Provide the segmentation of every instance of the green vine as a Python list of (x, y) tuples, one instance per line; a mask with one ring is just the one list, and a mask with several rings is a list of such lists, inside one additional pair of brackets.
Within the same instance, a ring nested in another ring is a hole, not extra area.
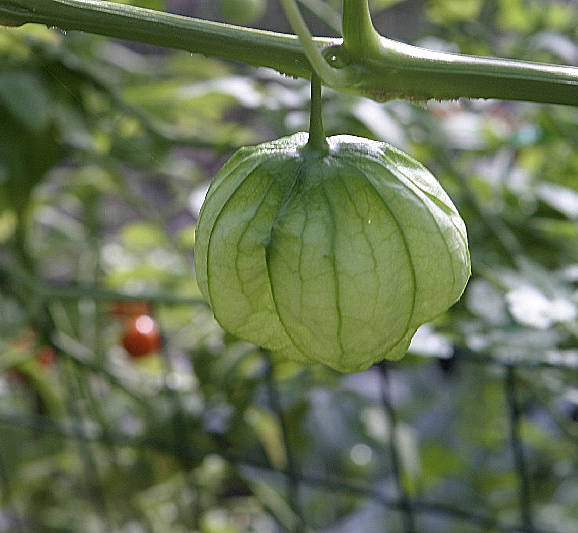
[[(578, 105), (578, 68), (437, 52), (401, 43), (378, 35), (373, 28), (367, 9), (367, 0), (344, 0), (344, 40), (312, 37), (305, 50), (296, 36), (233, 26), (98, 0), (0, 0), (0, 23), (13, 26), (29, 23), (39, 23), (69, 31), (76, 30), (112, 37), (131, 40), (243, 62), (251, 65), (269, 67), (288, 75), (310, 79), (312, 67), (320, 73), (324, 84), (345, 91), (383, 101), (394, 97), (412, 100), (453, 99), (461, 97), (510, 99), (559, 104)], [(283, 0), (284, 5), (296, 7), (293, 0)], [(320, 62), (321, 52), (328, 61)]]

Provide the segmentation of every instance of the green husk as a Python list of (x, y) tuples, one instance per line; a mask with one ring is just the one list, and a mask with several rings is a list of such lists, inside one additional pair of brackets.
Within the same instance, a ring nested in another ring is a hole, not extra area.
[(328, 138), (329, 152), (323, 153), (307, 149), (307, 134), (301, 133), (272, 142), (238, 151), (222, 169), (211, 186), (200, 215), (195, 246), (195, 263), (199, 287), (208, 300), (219, 323), (231, 333), (286, 357), (306, 362), (320, 362), (342, 372), (360, 371), (385, 358), (398, 361), (404, 355), (417, 328), (449, 308), (460, 298), (471, 272), (465, 225), (448, 196), (428, 170), (409, 156), (387, 144), (347, 135)]

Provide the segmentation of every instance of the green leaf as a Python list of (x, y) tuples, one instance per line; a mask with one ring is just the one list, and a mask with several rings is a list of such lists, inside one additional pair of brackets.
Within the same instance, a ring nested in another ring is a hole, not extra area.
[(20, 214), (25, 208), (28, 203), (33, 189), (41, 180), (45, 174), (57, 161), (60, 153), (54, 128), (50, 127), (38, 132), (34, 132), (25, 127), (0, 106), (0, 173), (6, 193), (6, 201)]
[(535, 27), (539, 17), (540, 5), (533, 1), (531, 7), (525, 4), (523, 0), (498, 0), (498, 9), (497, 20), (498, 26), (505, 30), (509, 30), (526, 33), (531, 31)]
[(50, 99), (41, 81), (33, 73), (15, 71), (17, 72), (0, 72), (0, 100), (11, 115), (30, 131), (37, 134), (46, 128), (51, 118), (51, 106)]
[(421, 451), (421, 459), (424, 473), (428, 473), (422, 479), (426, 489), (430, 488), (450, 477), (456, 477), (457, 474), (464, 471), (466, 466), (464, 459), (460, 454), (460, 450), (456, 450), (437, 442), (432, 442), (423, 447)]

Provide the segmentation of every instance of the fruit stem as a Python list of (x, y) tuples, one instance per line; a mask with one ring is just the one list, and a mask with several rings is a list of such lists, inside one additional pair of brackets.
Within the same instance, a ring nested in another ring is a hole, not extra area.
[(311, 95), (310, 118), (309, 139), (307, 145), (311, 150), (324, 153), (328, 153), (328, 145), (325, 134), (322, 116), (322, 82), (318, 75), (312, 71), (311, 80)]

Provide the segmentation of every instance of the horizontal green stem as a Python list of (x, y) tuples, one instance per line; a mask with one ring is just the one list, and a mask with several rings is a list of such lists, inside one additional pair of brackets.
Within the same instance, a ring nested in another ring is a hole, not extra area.
[[(371, 80), (362, 84), (359, 91), (372, 98), (379, 100), (408, 96), (417, 100), (436, 99), (453, 99), (462, 97), (493, 98), (574, 105), (578, 105), (578, 68), (521, 61), (471, 56), (433, 51), (409, 45), (381, 37), (381, 49), (378, 56), (369, 58), (364, 66), (371, 75)], [(374, 83), (378, 78), (381, 83)]]
[[(341, 67), (341, 73), (335, 78), (347, 83), (337, 83), (324, 79), (325, 84), (346, 92), (363, 95), (380, 101), (395, 98), (414, 100), (453, 99), (461, 97), (510, 99), (559, 104), (578, 105), (578, 68), (436, 52), (404, 44), (381, 37), (377, 45), (362, 54), (354, 47), (341, 46), (341, 39), (313, 38), (316, 46), (335, 60), (331, 65)], [(67, 30), (76, 30), (183, 50), (243, 62), (251, 65), (269, 67), (285, 74), (310, 79), (311, 67), (296, 36), (232, 26), (97, 0), (0, 0), (0, 23), (11, 25), (38, 23)]]
[[(0, 24), (18, 25), (28, 23), (38, 23), (68, 31), (76, 30), (121, 39), (135, 41), (227, 59), (240, 61), (255, 66), (270, 67), (292, 76), (309, 78), (311, 69), (296, 36), (234, 26), (99, 0), (0, 0)], [(317, 39), (315, 44), (324, 47), (339, 42), (334, 39)]]

